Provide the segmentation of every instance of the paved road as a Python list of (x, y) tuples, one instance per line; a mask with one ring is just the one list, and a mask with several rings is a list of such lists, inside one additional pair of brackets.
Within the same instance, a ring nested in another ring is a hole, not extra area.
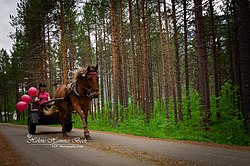
[(91, 138), (93, 139), (85, 143), (82, 137), (82, 130), (78, 129), (75, 129), (67, 135), (70, 137), (62, 138), (61, 127), (37, 126), (37, 134), (33, 135), (27, 135), (27, 128), (24, 126), (5, 124), (0, 124), (0, 133), (7, 137), (9, 141), (13, 146), (23, 157), (23, 161), (25, 165), (56, 165), (54, 166), (75, 165), (117, 166), (124, 165), (129, 166), (144, 165), (142, 166), (151, 165), (219, 165), (217, 166), (225, 165), (229, 166), (234, 165), (246, 166), (250, 164), (250, 150), (238, 150), (200, 144), (196, 144), (184, 143), (180, 141), (169, 141), (157, 139), (150, 139), (142, 137), (129, 136), (96, 131), (91, 131)]

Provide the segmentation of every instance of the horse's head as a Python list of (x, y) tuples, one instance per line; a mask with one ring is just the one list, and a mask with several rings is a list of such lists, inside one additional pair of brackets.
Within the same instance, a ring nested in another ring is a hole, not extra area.
[[(86, 70), (86, 68), (80, 68), (74, 71), (73, 74), (72, 82), (75, 84), (74, 89), (74, 93), (78, 96), (87, 96), (91, 98), (96, 98), (99, 96), (98, 79), (98, 74), (97, 69), (98, 71), (98, 65), (94, 66), (88, 66)], [(76, 87), (80, 88), (78, 89), (78, 91)], [(79, 89), (79, 94), (78, 92)]]
[(98, 81), (98, 74), (97, 69), (98, 71), (98, 65), (94, 66), (88, 66), (87, 70), (85, 74), (85, 75), (87, 82), (88, 88), (90, 92), (89, 92), (90, 94), (88, 95), (92, 98), (98, 98), (99, 94)]

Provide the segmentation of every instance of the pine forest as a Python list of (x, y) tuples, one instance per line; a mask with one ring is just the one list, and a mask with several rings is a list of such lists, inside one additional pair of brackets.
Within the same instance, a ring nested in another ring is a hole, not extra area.
[[(10, 24), (16, 31), (9, 36), (12, 40), (12, 50), (9, 51), (2, 47), (0, 53), (0, 121), (12, 121), (12, 115), (17, 114), (17, 123), (27, 124), (27, 110), (21, 113), (16, 110), (16, 104), (31, 86), (36, 87), (42, 82), (46, 84), (52, 98), (57, 86), (64, 83), (70, 83), (73, 70), (80, 67), (98, 64), (99, 97), (92, 100), (88, 124), (90, 129), (117, 132), (156, 138), (197, 141), (250, 146), (250, 30), (250, 0), (244, 0), (84, 0), (21, 0), (17, 5), (17, 15), (10, 15)], [(83, 127), (79, 116), (74, 114), (74, 127)]]

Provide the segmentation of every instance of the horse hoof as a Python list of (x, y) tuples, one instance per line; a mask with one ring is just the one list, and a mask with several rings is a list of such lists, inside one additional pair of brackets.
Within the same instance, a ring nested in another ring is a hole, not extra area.
[(84, 131), (84, 135), (85, 139), (88, 139), (86, 140), (90, 139), (90, 133), (88, 131)]
[(85, 137), (84, 139), (84, 143), (88, 142), (88, 141)]

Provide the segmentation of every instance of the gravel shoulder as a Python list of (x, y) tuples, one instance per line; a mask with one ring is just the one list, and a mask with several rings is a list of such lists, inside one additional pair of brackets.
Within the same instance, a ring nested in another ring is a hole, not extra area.
[(2, 135), (4, 134), (0, 132), (0, 151), (1, 149), (0, 158), (0, 166), (9, 166), (14, 165), (19, 166), (23, 165), (20, 163), (22, 160), (21, 155), (17, 153), (7, 139), (5, 135)]

